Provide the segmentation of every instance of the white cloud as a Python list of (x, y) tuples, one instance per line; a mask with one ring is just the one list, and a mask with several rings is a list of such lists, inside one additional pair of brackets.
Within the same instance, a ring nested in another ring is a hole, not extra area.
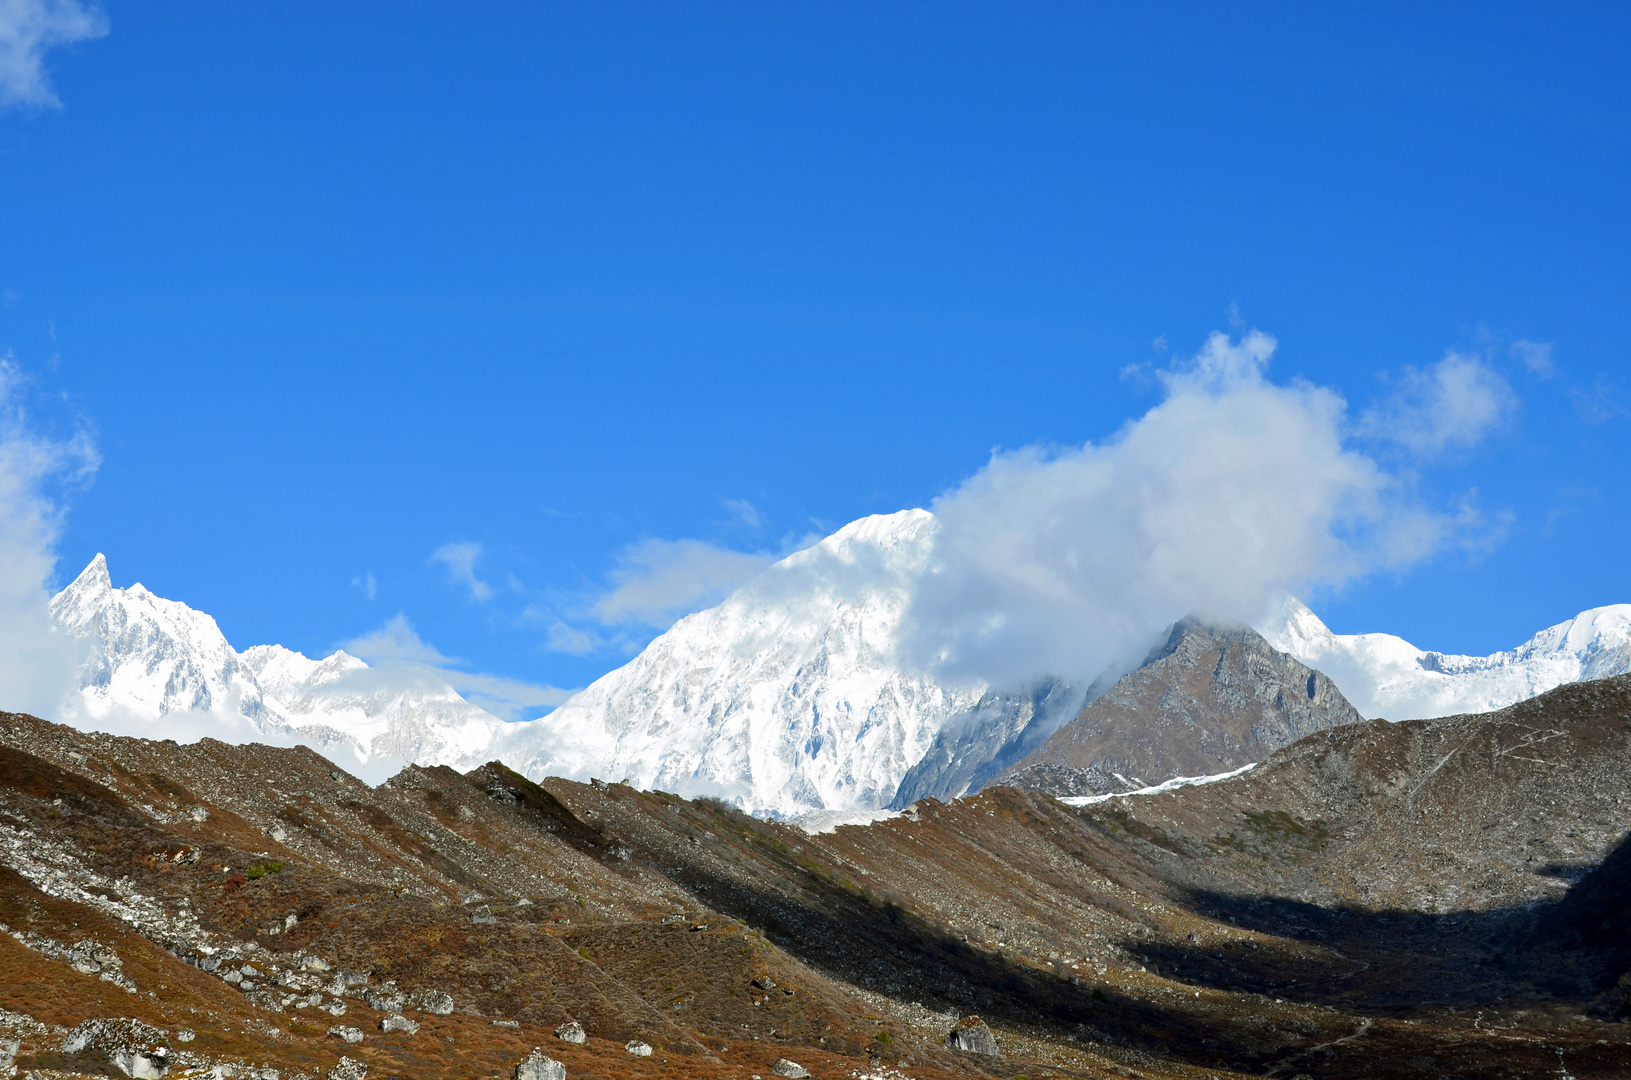
[(1553, 344), (1548, 342), (1538, 342), (1520, 338), (1511, 343), (1511, 353), (1532, 373), (1543, 378), (1551, 376), (1555, 371), (1555, 361), (1553, 355)]
[[(1164, 374), (1165, 400), (1103, 443), (996, 453), (984, 468), (932, 505), (942, 525), (933, 565), (918, 589), (904, 625), (903, 660), (950, 674), (1016, 686), (1042, 673), (1087, 680), (1107, 667), (1134, 662), (1162, 627), (1191, 612), (1247, 622), (1258, 617), (1272, 592), (1332, 588), (1375, 569), (1407, 565), (1439, 549), (1470, 523), (1414, 505), (1403, 482), (1344, 443), (1345, 403), (1338, 393), (1305, 383), (1274, 384), (1264, 376), (1276, 342), (1253, 331), (1236, 341), (1215, 333), (1191, 362)], [(1465, 387), (1452, 365), (1445, 373), (1444, 385)]]
[(370, 573), (351, 579), (351, 587), (357, 588), (363, 592), (369, 601), (376, 599), (378, 590), (377, 581), (374, 574)]
[(540, 707), (554, 707), (571, 695), (573, 691), (511, 678), (462, 670), (463, 660), (444, 654), (421, 638), (406, 616), (400, 613), (375, 630), (345, 643), (343, 649), (377, 668), (417, 670), (431, 674), (453, 686), (458, 693), (474, 704), (506, 720), (516, 720), (536, 716)]
[(1420, 458), (1429, 459), (1449, 451), (1470, 449), (1516, 409), (1517, 399), (1507, 382), (1477, 355), (1451, 350), (1437, 363), (1423, 370), (1407, 366), (1395, 380), (1395, 391), (1390, 397), (1362, 413), (1358, 431), (1365, 436), (1398, 444)]
[(472, 599), (478, 602), (485, 602), (494, 596), (493, 588), (475, 574), (475, 566), (483, 552), (482, 544), (465, 541), (445, 544), (432, 553), (429, 561), (442, 564), (447, 570), (451, 582), (469, 589)]
[(665, 628), (681, 616), (715, 604), (774, 561), (769, 554), (731, 551), (697, 539), (667, 540), (648, 539), (624, 548), (610, 577), (614, 586), (594, 604), (594, 613), (604, 624), (639, 624)]
[(51, 108), (60, 104), (44, 67), (45, 54), (54, 47), (102, 37), (108, 33), (107, 19), (98, 8), (69, 0), (0, 0), (0, 106), (20, 105)]
[(80, 653), (78, 645), (58, 632), (49, 616), (48, 605), (56, 562), (55, 546), (63, 524), (64, 490), (88, 481), (101, 462), (90, 435), (82, 430), (65, 439), (53, 439), (35, 430), (22, 403), (24, 378), (10, 358), (0, 359), (0, 708), (24, 711), (52, 719), (59, 717), (66, 695), (75, 688)]

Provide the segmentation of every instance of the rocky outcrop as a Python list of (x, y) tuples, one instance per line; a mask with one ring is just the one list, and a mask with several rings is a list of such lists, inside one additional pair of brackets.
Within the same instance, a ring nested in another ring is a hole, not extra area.
[(770, 1069), (774, 1074), (794, 1080), (805, 1080), (811, 1075), (807, 1069), (797, 1063), (785, 1058), (779, 1058), (773, 1064)]
[(964, 1016), (946, 1036), (945, 1045), (949, 1048), (967, 1053), (992, 1057), (1002, 1057), (1001, 1052), (994, 1035), (984, 1020), (977, 1016)]
[(1060, 796), (1093, 795), (1132, 791), (1184, 776), (1204, 776), (1227, 772), (1258, 760), (1310, 733), (1362, 719), (1329, 678), (1270, 646), (1259, 634), (1245, 626), (1211, 625), (1193, 617), (1180, 621), (1138, 669), (1123, 678), (996, 781)]
[(583, 1045), (587, 1040), (587, 1034), (582, 1024), (576, 1020), (572, 1020), (557, 1027), (554, 1033), (558, 1039), (571, 1044)]
[(516, 1065), (513, 1074), (514, 1080), (566, 1080), (566, 1070), (563, 1064), (543, 1054), (540, 1049), (535, 1049)]

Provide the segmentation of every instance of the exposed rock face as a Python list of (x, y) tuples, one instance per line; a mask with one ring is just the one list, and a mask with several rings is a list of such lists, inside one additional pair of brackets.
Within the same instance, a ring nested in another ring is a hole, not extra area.
[(1330, 679), (1271, 647), (1259, 634), (1245, 626), (1210, 626), (1193, 617), (1178, 622), (1140, 668), (1123, 678), (997, 781), (1061, 796), (1133, 791), (1182, 776), (1204, 776), (1230, 771), (1256, 761), (1312, 732), (1362, 719)]
[(906, 773), (889, 807), (900, 810), (924, 798), (950, 799), (978, 789), (1043, 745), (1084, 699), (1082, 693), (1064, 682), (1047, 678), (1023, 693), (986, 692), (976, 705), (948, 718), (916, 765)]
[(642, 1057), (651, 1057), (653, 1050), (649, 1044), (636, 1040), (632, 1040), (625, 1045), (626, 1052), (633, 1056)]
[(566, 1080), (566, 1070), (563, 1064), (545, 1055), (539, 1049), (535, 1050), (516, 1065), (514, 1072), (514, 1080)]
[(587, 1039), (586, 1031), (580, 1022), (573, 1020), (561, 1025), (555, 1029), (555, 1034), (558, 1039), (568, 1043), (580, 1045), (586, 1043)]
[(977, 1016), (965, 1016), (946, 1036), (945, 1043), (950, 1048), (968, 1053), (994, 1057), (1002, 1056), (994, 1035), (984, 1020)]
[(399, 1031), (409, 1034), (416, 1034), (419, 1027), (418, 1023), (398, 1014), (384, 1016), (380, 1023), (380, 1030), (387, 1033)]

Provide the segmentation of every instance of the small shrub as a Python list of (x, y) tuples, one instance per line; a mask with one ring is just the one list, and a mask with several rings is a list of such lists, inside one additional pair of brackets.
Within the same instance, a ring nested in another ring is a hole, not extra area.
[(880, 1042), (886, 1044), (892, 1043), (892, 1037), (888, 1031), (884, 1030), (880, 1030), (875, 1034), (875, 1039)]

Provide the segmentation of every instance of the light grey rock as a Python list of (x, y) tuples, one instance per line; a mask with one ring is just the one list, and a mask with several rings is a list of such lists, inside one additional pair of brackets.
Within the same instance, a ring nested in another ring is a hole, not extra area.
[(364, 1037), (362, 1030), (353, 1026), (333, 1026), (327, 1030), (330, 1036), (342, 1039), (349, 1044), (360, 1043)]
[(400, 1011), (406, 1005), (406, 997), (393, 985), (387, 984), (381, 987), (368, 989), (364, 994), (364, 999), (369, 1007), (381, 1012), (394, 1013)]
[(566, 1070), (563, 1064), (543, 1054), (540, 1049), (536, 1049), (518, 1063), (514, 1070), (514, 1080), (566, 1080)]
[(183, 1028), (178, 1030), (175, 1034), (175, 1041), (182, 1043), (188, 1043), (194, 1041), (196, 1034), (192, 1029), (187, 1029)]
[(114, 1065), (134, 1080), (161, 1080), (168, 1072), (171, 1066), (170, 1055), (166, 1049), (160, 1048), (149, 1052), (131, 1049), (116, 1050), (110, 1056)]
[(334, 999), (320, 1006), (321, 1010), (337, 1017), (345, 1014), (348, 1008), (347, 1003), (342, 1000)]
[(380, 1030), (385, 1033), (400, 1031), (410, 1034), (416, 1034), (419, 1028), (418, 1023), (399, 1014), (391, 1014), (383, 1018), (380, 1023)]
[(327, 1080), (366, 1080), (367, 1072), (367, 1066), (363, 1063), (343, 1055), (339, 1061), (327, 1074)]
[(791, 1080), (804, 1080), (810, 1076), (809, 1071), (797, 1063), (787, 1059), (783, 1058), (778, 1060), (770, 1067), (773, 1073)]
[(634, 1056), (643, 1057), (647, 1057), (651, 1056), (653, 1051), (650, 1045), (638, 1040), (632, 1040), (625, 1045), (626, 1052)]
[(993, 1057), (1002, 1057), (1001, 1052), (993, 1033), (985, 1022), (979, 1016), (967, 1016), (962, 1018), (946, 1037), (945, 1043), (949, 1048), (967, 1053)]
[(9, 1077), (15, 1074), (15, 1058), (21, 1044), (20, 1039), (10, 1038), (0, 1038), (0, 1077)]
[(569, 1043), (581, 1045), (587, 1042), (586, 1031), (580, 1022), (572, 1019), (556, 1028), (554, 1034), (561, 1040)]
[(417, 1004), (420, 1009), (431, 1014), (442, 1016), (451, 1015), (455, 1008), (455, 1002), (451, 995), (442, 991), (431, 990), (420, 993), (417, 997)]

